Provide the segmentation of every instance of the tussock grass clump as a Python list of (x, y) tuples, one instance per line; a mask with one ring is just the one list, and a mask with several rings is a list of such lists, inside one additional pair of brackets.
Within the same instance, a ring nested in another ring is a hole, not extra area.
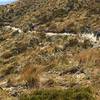
[(39, 86), (40, 75), (43, 71), (42, 67), (43, 68), (41, 65), (36, 65), (30, 64), (26, 66), (21, 73), (21, 79), (19, 80), (23, 81), (21, 80), (25, 81), (26, 84), (28, 88), (38, 88)]
[(77, 56), (76, 54), (75, 60), (76, 58), (79, 62), (81, 64), (88, 67), (99, 66), (100, 66), (100, 62), (99, 64), (100, 60), (100, 49), (89, 49), (81, 51)]

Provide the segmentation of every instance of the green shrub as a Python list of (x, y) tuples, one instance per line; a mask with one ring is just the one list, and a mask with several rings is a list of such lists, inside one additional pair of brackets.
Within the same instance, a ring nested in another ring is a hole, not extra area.
[(94, 100), (91, 89), (89, 88), (80, 88), (78, 89), (74, 88), (70, 88), (72, 89), (63, 90), (51, 89), (41, 90), (37, 90), (32, 93), (33, 94), (27, 95), (25, 94), (21, 95), (20, 100)]

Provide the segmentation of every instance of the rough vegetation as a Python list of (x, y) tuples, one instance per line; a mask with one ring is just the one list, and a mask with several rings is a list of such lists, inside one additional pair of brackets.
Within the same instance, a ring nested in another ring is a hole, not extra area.
[(20, 98), (20, 100), (45, 100), (43, 99), (48, 100), (94, 100), (93, 95), (92, 97), (92, 92), (90, 88), (82, 88), (78, 89), (72, 88), (73, 89), (62, 90), (58, 90), (54, 89), (50, 90), (41, 90), (35, 91), (29, 95), (22, 95)]
[(100, 6), (98, 1), (96, 0), (51, 0), (53, 1), (49, 0), (21, 0), (15, 4), (9, 5), (5, 8), (3, 8), (3, 12), (1, 7), (1, 11), (2, 11), (0, 18), (1, 22), (3, 22), (4, 25), (4, 21), (6, 21), (12, 25), (23, 28), (26, 32), (26, 30), (32, 28), (30, 27), (32, 24), (36, 24), (36, 30), (46, 30), (58, 32), (70, 30), (75, 32), (79, 31), (78, 32), (82, 31), (82, 29), (86, 27), (90, 27), (91, 30), (95, 31), (99, 30), (100, 24), (99, 25), (100, 21), (99, 15), (100, 13)]
[(0, 6), (0, 100), (100, 100), (100, 20), (99, 18), (100, 14), (100, 10), (99, 1), (95, 0), (19, 0), (12, 4), (4, 6)]

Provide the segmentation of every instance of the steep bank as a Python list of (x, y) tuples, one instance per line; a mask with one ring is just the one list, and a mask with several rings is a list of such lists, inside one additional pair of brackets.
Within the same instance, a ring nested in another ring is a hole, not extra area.
[(27, 0), (21, 0), (13, 4), (4, 6), (0, 6), (0, 100), (21, 100), (41, 100), (41, 98), (44, 100), (58, 100), (62, 98), (62, 100), (78, 100), (76, 99), (83, 100), (89, 100), (100, 99), (100, 57), (100, 31), (99, 26), (100, 28), (100, 22), (99, 18), (100, 14), (99, 3), (94, 0)]
[(26, 31), (31, 29), (34, 24), (36, 25), (36, 30), (45, 31), (43, 30), (50, 31), (58, 32), (70, 30), (75, 32), (76, 33), (82, 31), (86, 28), (89, 27), (90, 30), (99, 31), (100, 24), (100, 17), (99, 19), (100, 12), (99, 14), (100, 10), (99, 2), (95, 0), (58, 0), (32, 0), (28, 1), (24, 0), (21, 0), (15, 4), (10, 5), (6, 6), (4, 11), (2, 13), (0, 17), (1, 22), (4, 21), (8, 21), (9, 23), (10, 24), (14, 26), (19, 27)]

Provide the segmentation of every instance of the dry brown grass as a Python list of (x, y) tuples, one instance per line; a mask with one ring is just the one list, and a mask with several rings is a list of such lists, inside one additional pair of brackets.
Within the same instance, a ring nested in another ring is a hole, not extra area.
[(40, 76), (43, 71), (43, 66), (39, 65), (29, 64), (28, 63), (24, 69), (23, 69), (21, 73), (22, 79), (22, 80), (26, 80), (30, 77), (39, 77), (39, 74)]
[(39, 87), (40, 77), (41, 76), (44, 69), (43, 66), (40, 65), (28, 64), (26, 66), (22, 71), (20, 75), (21, 75), (20, 80), (18, 81), (22, 81), (27, 82), (25, 83), (29, 86), (27, 87), (35, 87), (33, 88)]
[(90, 67), (96, 66), (100, 66), (100, 49), (98, 48), (99, 49), (91, 48), (93, 49), (89, 49), (81, 51), (80, 53), (76, 55), (75, 59), (78, 60), (79, 64), (81, 64), (87, 67), (88, 66), (92, 66)]

